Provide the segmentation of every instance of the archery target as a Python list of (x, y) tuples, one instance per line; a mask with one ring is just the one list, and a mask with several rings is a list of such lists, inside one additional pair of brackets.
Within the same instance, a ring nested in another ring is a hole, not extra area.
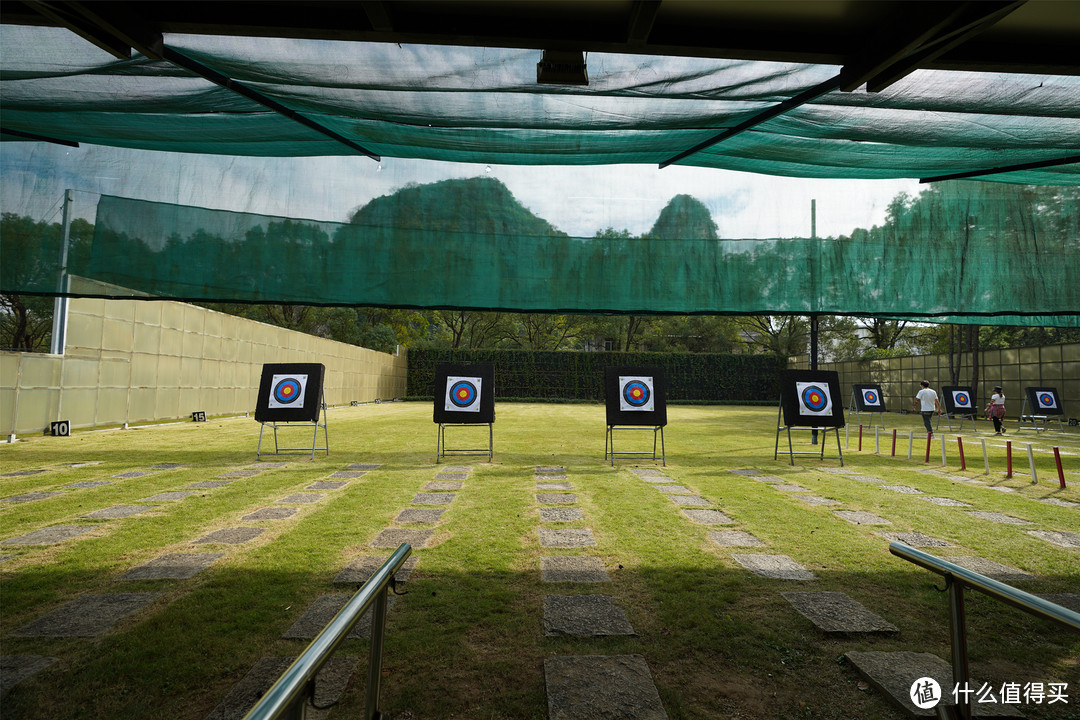
[(862, 391), (864, 405), (869, 406), (879, 406), (882, 404), (880, 395), (876, 389), (872, 388), (864, 388)]
[(444, 410), (454, 412), (480, 412), (480, 405), (482, 378), (473, 377), (447, 376)]
[(619, 376), (619, 399), (621, 411), (637, 411), (652, 412), (654, 408), (654, 400), (653, 377), (631, 376)]
[(1048, 391), (1041, 391), (1037, 393), (1036, 397), (1039, 409), (1057, 409), (1058, 405), (1055, 393)]
[(954, 408), (959, 409), (973, 409), (973, 403), (970, 392), (966, 390), (953, 390), (952, 393)]
[(811, 382), (795, 382), (798, 399), (799, 414), (805, 416), (831, 416), (833, 412), (831, 395), (827, 383)]
[(304, 401), (308, 376), (304, 374), (283, 375), (274, 374), (271, 381), (267, 408), (300, 408), (304, 407)]

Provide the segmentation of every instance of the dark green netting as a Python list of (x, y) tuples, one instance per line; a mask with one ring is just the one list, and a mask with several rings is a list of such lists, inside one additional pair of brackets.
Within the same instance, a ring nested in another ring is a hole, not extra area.
[[(682, 314), (829, 314), (938, 319), (989, 324), (1078, 325), (1080, 310), (1080, 190), (964, 182), (940, 184), (907, 202), (895, 202), (884, 225), (833, 238), (726, 239), (717, 237), (715, 223), (700, 202), (684, 194), (674, 198), (642, 237), (570, 237), (523, 207), (498, 179), (474, 178), (414, 186), (374, 200), (355, 212), (350, 223), (316, 222), (103, 196), (99, 202), (92, 246), (72, 255), (70, 272), (156, 297), (212, 301), (268, 302), (589, 313)], [(6, 251), (1, 277), (4, 292), (54, 293), (58, 268), (43, 259), (58, 256), (53, 246), (33, 253), (33, 271), (20, 269), (14, 255)], [(119, 289), (92, 293), (121, 297), (131, 292)]]

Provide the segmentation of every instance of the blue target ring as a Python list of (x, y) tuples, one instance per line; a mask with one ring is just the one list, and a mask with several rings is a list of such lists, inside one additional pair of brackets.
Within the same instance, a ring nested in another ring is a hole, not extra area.
[(955, 396), (955, 401), (957, 406), (965, 406), (965, 407), (970, 405), (970, 399), (966, 393), (957, 393)]
[(626, 403), (633, 407), (643, 407), (649, 402), (651, 395), (649, 388), (645, 383), (639, 380), (635, 380), (627, 382), (623, 389), (623, 397)]
[(294, 378), (286, 378), (279, 381), (273, 388), (273, 397), (276, 402), (282, 404), (289, 404), (294, 402), (300, 397), (302, 388), (300, 382)]
[(1055, 402), (1054, 396), (1050, 393), (1041, 393), (1038, 398), (1041, 406), (1046, 407), (1050, 407), (1054, 406)]
[(828, 406), (828, 394), (820, 387), (811, 385), (803, 389), (802, 394), (802, 400), (804, 404), (809, 410), (817, 412), (823, 411)]
[(465, 408), (475, 403), (477, 396), (477, 389), (473, 383), (465, 380), (459, 380), (452, 385), (450, 391), (450, 400), (453, 405), (460, 408)]
[(878, 403), (878, 398), (875, 391), (870, 390), (866, 391), (864, 397), (867, 404), (872, 405)]

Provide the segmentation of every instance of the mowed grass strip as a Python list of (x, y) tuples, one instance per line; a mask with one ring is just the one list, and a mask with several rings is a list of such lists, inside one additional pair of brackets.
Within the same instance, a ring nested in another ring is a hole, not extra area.
[[(604, 463), (604, 408), (598, 405), (498, 404), (493, 459), (462, 456), (434, 465), (436, 433), (429, 403), (388, 403), (329, 410), (330, 455), (263, 457), (289, 463), (174, 502), (141, 502), (255, 463), (256, 422), (236, 419), (30, 440), (0, 449), (1, 472), (44, 469), (45, 473), (0, 479), (0, 497), (60, 490), (54, 497), (25, 503), (0, 503), (0, 541), (54, 525), (90, 525), (91, 533), (51, 546), (1, 546), (0, 582), (3, 653), (59, 657), (60, 662), (14, 688), (4, 699), (5, 716), (35, 718), (120, 717), (204, 718), (260, 657), (297, 655), (307, 643), (280, 637), (319, 596), (354, 592), (332, 580), (355, 557), (390, 555), (368, 545), (446, 464), (472, 465), (473, 471), (434, 527), (435, 533), (388, 618), (383, 684), (384, 709), (413, 718), (546, 718), (543, 659), (553, 655), (637, 653), (646, 658), (670, 718), (901, 718), (882, 695), (858, 689), (858, 676), (841, 658), (848, 650), (910, 650), (948, 657), (948, 607), (940, 578), (890, 555), (880, 532), (919, 532), (952, 543), (932, 554), (986, 557), (1036, 576), (1018, 586), (1033, 592), (1080, 592), (1080, 552), (1030, 536), (1028, 530), (1080, 532), (1080, 511), (1036, 501), (1048, 497), (1080, 503), (1078, 487), (1058, 490), (1052, 456), (1037, 456), (1040, 485), (1021, 476), (1005, 480), (1002, 439), (987, 437), (993, 472), (983, 476), (980, 436), (964, 437), (969, 469), (961, 474), (951, 435), (946, 473), (985, 481), (981, 486), (912, 470), (926, 467), (918, 450), (906, 461), (906, 428), (922, 429), (917, 416), (886, 416), (904, 430), (897, 458), (888, 457), (891, 429), (879, 455), (865, 434), (862, 453), (850, 435), (844, 469), (971, 504), (971, 508), (947, 507), (818, 469), (840, 467), (836, 459), (774, 457), (776, 409), (671, 405), (666, 433), (667, 475), (736, 520), (722, 529), (744, 530), (767, 543), (763, 548), (721, 548), (708, 538), (714, 527), (691, 522), (670, 499), (627, 469), (652, 461)], [(1080, 694), (1080, 638), (970, 592), (967, 615), (974, 674), (996, 682), (1067, 682)], [(159, 592), (160, 599), (97, 638), (21, 638), (7, 634), (84, 593)], [(625, 612), (637, 635), (593, 638), (543, 637), (543, 599), (546, 594), (607, 594)], [(842, 591), (901, 628), (897, 635), (824, 636), (780, 596), (781, 591)], [(585, 519), (568, 523), (541, 523), (534, 468), (564, 465)], [(210, 568), (187, 580), (120, 580), (124, 573), (165, 553), (224, 552)], [(611, 578), (609, 583), (542, 583), (539, 559), (552, 554), (600, 557)], [(816, 575), (817, 580), (785, 581), (760, 578), (735, 563), (732, 553), (786, 554)], [(338, 652), (362, 659), (334, 717), (357, 716), (364, 701), (367, 642), (350, 640)], [(754, 468), (840, 502), (837, 506), (815, 506), (730, 469)], [(293, 493), (322, 493), (287, 520), (243, 521), (242, 517)], [(597, 545), (583, 548), (541, 548), (539, 527), (590, 528)], [(382, 464), (339, 490), (309, 491), (306, 487), (358, 461)], [(256, 539), (239, 545), (190, 543), (216, 530), (242, 526), (265, 529)], [(87, 520), (83, 515), (109, 506), (154, 504), (148, 512), (115, 520)], [(486, 428), (447, 428), (451, 448), (486, 444)], [(867, 511), (891, 521), (887, 526), (854, 525), (832, 514), (837, 509)], [(1055, 439), (1078, 486), (1075, 433)], [(970, 511), (998, 512), (1031, 522), (1018, 527), (979, 520)], [(651, 450), (651, 432), (620, 436), (620, 448)], [(183, 465), (136, 478), (111, 477), (159, 463)], [(1028, 717), (1060, 717), (1060, 707), (1025, 705)], [(67, 484), (97, 480), (109, 485), (60, 491)], [(940, 468), (940, 450), (935, 441), (929, 466)], [(1026, 469), (1027, 458), (1014, 447), (1016, 469)], [(828, 436), (825, 455), (836, 456), (836, 436)], [(808, 433), (798, 432), (799, 450), (809, 450)]]

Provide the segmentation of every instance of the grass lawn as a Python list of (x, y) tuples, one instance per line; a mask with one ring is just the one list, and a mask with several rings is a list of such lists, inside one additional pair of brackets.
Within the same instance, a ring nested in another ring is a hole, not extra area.
[[(886, 415), (878, 453), (870, 430), (857, 451), (857, 426), (846, 439), (845, 468), (922, 491), (922, 498), (819, 469), (840, 467), (836, 459), (774, 457), (776, 408), (669, 406), (666, 474), (736, 521), (716, 528), (691, 522), (671, 500), (628, 469), (655, 466), (651, 460), (604, 463), (604, 411), (602, 405), (498, 404), (493, 463), (472, 456), (434, 464), (436, 433), (430, 402), (338, 407), (329, 411), (330, 456), (262, 457), (289, 463), (172, 501), (143, 500), (255, 464), (258, 424), (243, 418), (72, 434), (70, 438), (34, 437), (0, 448), (0, 474), (43, 469), (30, 475), (0, 477), (0, 542), (53, 526), (79, 526), (90, 531), (55, 545), (0, 545), (0, 651), (4, 655), (41, 655), (59, 661), (11, 689), (2, 700), (4, 718), (205, 718), (261, 657), (298, 655), (308, 642), (281, 637), (319, 596), (356, 591), (332, 581), (356, 557), (390, 555), (370, 546), (446, 464), (474, 467), (436, 525), (409, 525), (436, 531), (388, 616), (382, 697), (384, 710), (398, 718), (546, 719), (543, 661), (549, 656), (639, 654), (646, 659), (669, 718), (904, 718), (880, 692), (867, 688), (843, 654), (855, 650), (930, 652), (948, 660), (948, 605), (941, 578), (891, 555), (881, 532), (920, 532), (951, 544), (931, 554), (982, 557), (1032, 574), (1014, 585), (1033, 593), (1080, 593), (1080, 549), (1051, 544), (1027, 531), (1080, 532), (1080, 509), (1038, 502), (1049, 497), (1080, 504), (1080, 433), (1011, 433), (1015, 471), (1029, 470), (1025, 442), (1034, 444), (1039, 484), (1022, 474), (1005, 479), (1004, 443), (984, 422), (963, 432), (968, 469), (960, 474), (955, 435), (945, 435), (948, 456), (944, 475), (913, 471), (943, 467), (937, 439), (925, 464), (925, 435), (907, 460), (907, 430), (922, 431), (919, 416)], [(972, 676), (995, 683), (1068, 682), (1069, 705), (1021, 704), (1027, 718), (1080, 718), (1080, 637), (970, 591), (967, 606)], [(87, 593), (159, 593), (149, 604), (95, 637), (22, 637), (11, 633)], [(544, 637), (543, 611), (545, 595), (606, 594), (625, 612), (637, 635), (593, 638)], [(825, 635), (780, 596), (787, 591), (842, 591), (898, 627), (898, 634)], [(534, 468), (564, 465), (584, 521), (540, 523)], [(124, 574), (166, 553), (223, 553), (207, 570), (187, 579), (121, 579)], [(598, 584), (541, 582), (540, 559), (552, 555), (582, 555), (601, 559), (612, 580)], [(732, 553), (786, 554), (816, 575), (815, 581), (759, 578), (732, 560)], [(363, 708), (368, 641), (348, 640), (338, 654), (361, 659), (333, 717), (356, 718)], [(566, 549), (541, 548), (537, 531), (541, 527), (591, 528), (596, 546)], [(733, 470), (751, 467), (841, 503), (816, 506)], [(352, 463), (379, 463), (380, 467), (333, 491), (305, 489)], [(243, 544), (191, 544), (217, 529), (255, 527), (264, 532)], [(758, 548), (723, 548), (710, 540), (710, 530), (747, 531), (767, 544)], [(451, 448), (486, 441), (486, 428), (447, 428)], [(887, 526), (856, 525), (835, 516), (833, 510), (862, 510), (890, 520)], [(120, 505), (152, 505), (146, 512), (118, 519), (88, 519), (86, 514)], [(286, 520), (240, 520), (263, 507), (297, 507)], [(977, 519), (971, 511), (996, 512), (1031, 522), (1016, 526)], [(1060, 490), (1050, 444), (1060, 445), (1069, 488)], [(289, 494), (321, 492), (318, 503), (278, 503)], [(652, 443), (649, 433), (619, 437), (620, 449)], [(138, 477), (114, 477), (161, 463), (182, 464)], [(925, 501), (925, 496), (955, 499), (972, 507), (944, 506)], [(5, 499), (36, 492), (57, 494), (25, 503)], [(992, 471), (985, 476), (980, 439), (985, 439)], [(896, 458), (890, 457), (893, 425), (900, 429)], [(807, 432), (799, 432), (799, 450), (810, 450)], [(86, 481), (109, 481), (93, 487), (66, 488)], [(836, 440), (829, 436), (826, 455), (836, 456)]]

